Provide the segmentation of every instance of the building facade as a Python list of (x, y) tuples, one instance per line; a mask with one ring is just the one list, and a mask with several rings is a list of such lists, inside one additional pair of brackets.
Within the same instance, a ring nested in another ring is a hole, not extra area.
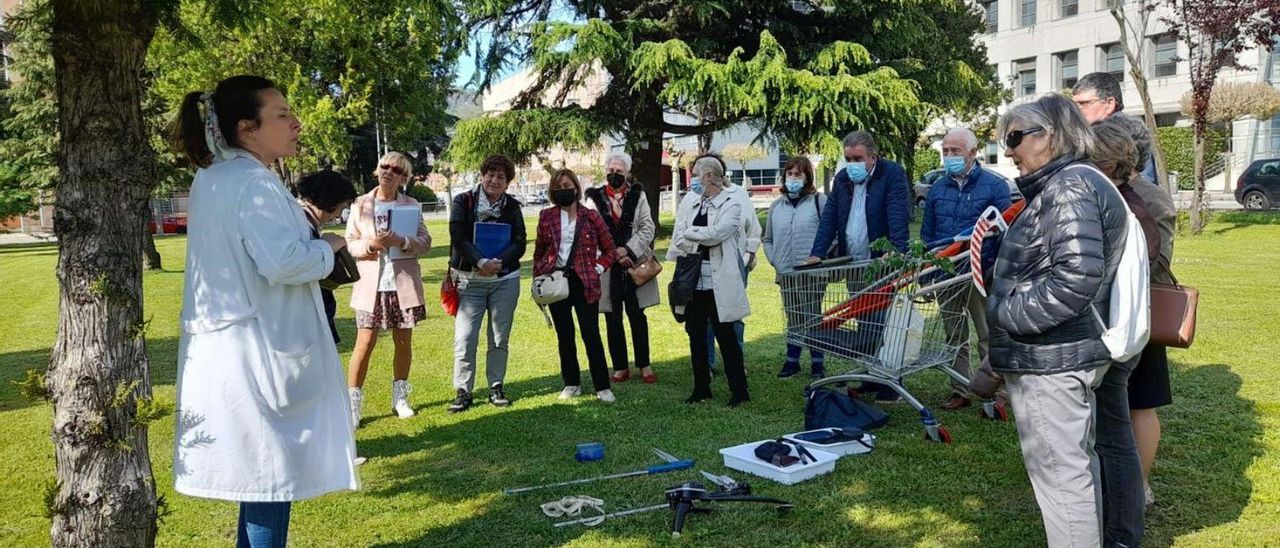
[[(1123, 82), (1125, 113), (1136, 116), (1143, 116), (1143, 105), (1129, 71), (1129, 63), (1120, 42), (1120, 29), (1109, 10), (1113, 3), (1120, 2), (1131, 17), (1136, 17), (1137, 1), (1127, 0), (979, 0), (978, 5), (984, 15), (987, 31), (978, 39), (987, 46), (989, 62), (1003, 83), (1013, 94), (1012, 104), (1028, 101), (1040, 95), (1070, 89), (1081, 76), (1096, 71), (1112, 73)], [(1190, 89), (1189, 72), (1185, 48), (1168, 33), (1157, 12), (1150, 20), (1146, 36), (1142, 37), (1144, 48), (1142, 63), (1158, 126), (1190, 125), (1181, 112), (1181, 98)], [(1254, 159), (1280, 156), (1280, 116), (1266, 120), (1239, 120), (1231, 124), (1230, 154), (1224, 170), (1237, 172)], [(1261, 82), (1276, 83), (1280, 56), (1266, 48), (1254, 48), (1243, 53), (1237, 60), (1251, 70), (1224, 69), (1218, 81)], [(1016, 173), (995, 143), (988, 143), (986, 152), (989, 160), (996, 160), (995, 167), (1006, 174)], [(1209, 183), (1211, 189), (1226, 189), (1227, 179), (1224, 173)]]

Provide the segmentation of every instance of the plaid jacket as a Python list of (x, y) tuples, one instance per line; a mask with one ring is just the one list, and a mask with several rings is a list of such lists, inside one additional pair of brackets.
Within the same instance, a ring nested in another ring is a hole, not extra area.
[[(606, 270), (612, 265), (616, 247), (609, 230), (598, 212), (579, 205), (576, 234), (577, 243), (568, 263), (584, 286), (586, 302), (597, 303), (601, 296), (601, 279), (594, 266), (598, 264)], [(533, 272), (534, 276), (549, 274), (555, 270), (560, 243), (561, 225), (559, 207), (552, 206), (541, 211), (536, 233)]]

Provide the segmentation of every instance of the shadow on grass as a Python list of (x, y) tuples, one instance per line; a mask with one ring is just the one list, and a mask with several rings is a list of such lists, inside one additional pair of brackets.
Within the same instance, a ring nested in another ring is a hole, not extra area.
[(1254, 403), (1239, 396), (1242, 380), (1228, 365), (1215, 364), (1189, 368), (1171, 368), (1174, 404), (1160, 410), (1163, 435), (1151, 480), (1157, 503), (1147, 511), (1147, 533), (1144, 546), (1168, 546), (1185, 534), (1238, 520), (1251, 497), (1253, 485), (1246, 473), (1254, 461), (1263, 455), (1263, 432)]
[[(45, 374), (50, 363), (52, 348), (0, 354), (0, 411), (23, 409), (43, 402), (29, 400), (21, 395), (16, 383), (22, 381), (31, 369)], [(146, 340), (153, 386), (170, 385), (176, 383), (176, 365), (177, 339), (170, 337)]]
[[(619, 402), (608, 406), (587, 395), (568, 403), (552, 399), (560, 387), (558, 374), (517, 382), (507, 388), (517, 400), (512, 408), (498, 411), (482, 404), (443, 427), (360, 442), (361, 454), (374, 458), (383, 482), (369, 482), (361, 496), (393, 498), (410, 493), (427, 494), (460, 514), (450, 522), (380, 546), (499, 545), (525, 546), (636, 540), (664, 543), (672, 514), (664, 510), (619, 519), (595, 528), (554, 528), (536, 506), (568, 495), (585, 494), (605, 499), (610, 512), (662, 503), (662, 490), (680, 482), (701, 479), (694, 471), (604, 481), (510, 496), (501, 494), (501, 488), (543, 484), (636, 470), (659, 462), (648, 450), (656, 446), (678, 456), (700, 460), (695, 468), (750, 481), (758, 494), (792, 500), (798, 508), (783, 518), (761, 506), (729, 505), (713, 514), (692, 517), (683, 536), (695, 545), (770, 546), (812, 544), (851, 546), (895, 546), (921, 544), (1015, 546), (1039, 543), (1044, 537), (1037, 506), (1024, 470), (1013, 424), (982, 420), (973, 409), (938, 413), (957, 439), (952, 446), (923, 442), (916, 412), (907, 406), (886, 406), (892, 422), (878, 432), (879, 444), (871, 455), (843, 459), (832, 475), (788, 487), (721, 467), (716, 449), (802, 429), (802, 380), (773, 378), (784, 351), (781, 334), (754, 337), (749, 323), (747, 358), (753, 401), (740, 409), (726, 409), (727, 389), (721, 376), (715, 380), (716, 400), (690, 407), (680, 402), (691, 388), (688, 359), (667, 360), (653, 365), (661, 380), (655, 386), (629, 382), (614, 386)], [(1178, 403), (1164, 411), (1166, 437), (1153, 481), (1159, 502), (1148, 514), (1147, 545), (1166, 546), (1183, 534), (1237, 520), (1251, 497), (1247, 468), (1262, 454), (1262, 432), (1253, 404), (1237, 396), (1242, 380), (1224, 365), (1193, 368), (1176, 376)], [(939, 403), (950, 391), (945, 377), (935, 371), (909, 376), (908, 388), (928, 405)], [(598, 440), (606, 444), (605, 462), (581, 464), (572, 461), (575, 443)]]
[[(501, 488), (544, 484), (637, 470), (660, 462), (648, 449), (656, 446), (680, 457), (699, 459), (697, 468), (752, 481), (757, 493), (798, 502), (795, 512), (781, 517), (763, 505), (729, 504), (710, 516), (692, 516), (685, 535), (696, 545), (775, 546), (802, 543), (832, 544), (909, 545), (947, 534), (974, 542), (991, 538), (1012, 545), (1027, 537), (1029, 526), (1011, 527), (1008, 520), (1035, 508), (1017, 453), (1012, 425), (982, 421), (974, 415), (948, 416), (971, 441), (946, 446), (922, 442), (916, 411), (903, 406), (890, 407), (891, 426), (881, 430), (882, 447), (873, 458), (847, 460), (833, 476), (793, 486), (783, 486), (720, 467), (719, 448), (802, 430), (802, 390), (807, 380), (774, 378), (785, 349), (782, 334), (756, 336), (748, 323), (746, 355), (753, 402), (735, 410), (725, 407), (729, 392), (722, 375), (713, 381), (714, 400), (691, 406), (682, 403), (692, 384), (687, 357), (654, 363), (660, 382), (651, 386), (632, 381), (613, 386), (619, 402), (608, 406), (587, 395), (568, 403), (553, 400), (561, 385), (558, 374), (509, 384), (515, 406), (499, 411), (482, 404), (460, 416), (460, 422), (412, 435), (396, 435), (360, 442), (360, 454), (370, 456), (384, 482), (367, 482), (362, 496), (393, 498), (410, 493), (425, 493), (450, 508), (466, 509), (455, 523), (428, 529), (418, 537), (385, 543), (378, 546), (492, 545), (558, 545), (586, 535), (592, 540), (632, 538), (667, 539), (672, 512), (658, 511), (612, 521), (597, 529), (574, 527), (558, 529), (536, 509), (539, 504), (577, 493), (603, 498), (611, 511), (663, 503), (662, 490), (685, 481), (702, 480), (695, 470), (605, 481), (509, 496), (501, 494)], [(598, 440), (607, 446), (604, 463), (577, 464), (572, 459), (575, 443)], [(967, 457), (1003, 453), (1005, 458), (976, 462), (981, 472), (1007, 485), (994, 487), (973, 483), (973, 471), (955, 456), (958, 449)], [(940, 400), (949, 391), (944, 377), (934, 373), (911, 384), (923, 398)], [(941, 468), (948, 478), (940, 493), (935, 468)], [(1006, 506), (1014, 498), (1014, 508), (992, 512), (990, 505)]]
[(1259, 225), (1280, 225), (1280, 212), (1268, 211), (1230, 211), (1216, 214), (1212, 220), (1216, 223), (1221, 223), (1231, 225), (1218, 228), (1213, 232), (1220, 235), (1243, 228)]

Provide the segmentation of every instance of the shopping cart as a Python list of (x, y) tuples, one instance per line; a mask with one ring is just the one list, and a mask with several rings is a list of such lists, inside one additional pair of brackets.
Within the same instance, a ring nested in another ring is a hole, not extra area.
[[(948, 333), (959, 332), (959, 326), (966, 326), (966, 302), (972, 287), (969, 273), (956, 274), (957, 266), (970, 257), (966, 250), (939, 261), (950, 265), (882, 260), (847, 262), (799, 269), (781, 277), (785, 313), (788, 317), (787, 342), (827, 354), (828, 371), (846, 362), (853, 364), (848, 371), (814, 381), (806, 390), (816, 390), (829, 385), (845, 386), (854, 381), (873, 382), (889, 386), (918, 411), (928, 440), (950, 443), (952, 435), (939, 423), (933, 413), (904, 387), (903, 378), (926, 369), (936, 369), (967, 385), (968, 379), (952, 368), (957, 353), (968, 340), (967, 327), (962, 341)], [(981, 411), (985, 417), (1008, 420), (1003, 405), (984, 400)]]

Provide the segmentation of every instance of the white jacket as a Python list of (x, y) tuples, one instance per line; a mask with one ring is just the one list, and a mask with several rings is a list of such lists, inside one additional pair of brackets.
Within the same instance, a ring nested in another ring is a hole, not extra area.
[(820, 222), (819, 210), (826, 208), (826, 194), (812, 193), (793, 205), (790, 198), (783, 196), (774, 201), (769, 210), (762, 240), (765, 254), (777, 273), (776, 281), (780, 281), (781, 275), (794, 271), (796, 265), (803, 263), (809, 256)]
[(237, 157), (198, 170), (191, 188), (185, 280), (179, 345), (174, 470), (175, 490), (186, 495), (226, 500), (263, 502), (300, 500), (335, 491), (359, 488), (354, 468), (355, 447), (342, 366), (328, 328), (317, 282), (332, 270), (334, 255), (327, 242), (312, 239), (310, 223), (277, 176), (249, 154), (240, 151)]
[[(745, 266), (736, 250), (740, 249), (742, 205), (727, 192), (722, 192), (712, 199), (706, 226), (691, 226), (697, 214), (703, 196), (690, 192), (679, 205), (671, 246), (668, 250), (667, 258), (672, 261), (684, 255), (697, 253), (700, 245), (708, 246), (712, 271), (713, 290), (719, 320), (726, 323), (742, 320), (751, 313), (745, 287), (744, 272)], [(683, 313), (682, 307), (675, 307), (676, 313)], [(734, 250), (726, 254), (721, 250)]]
[(748, 271), (754, 270), (756, 263), (756, 258), (762, 242), (762, 228), (749, 192), (742, 186), (730, 184), (724, 192), (730, 195), (733, 200), (740, 205), (742, 213), (740, 225), (741, 229), (738, 247)]

